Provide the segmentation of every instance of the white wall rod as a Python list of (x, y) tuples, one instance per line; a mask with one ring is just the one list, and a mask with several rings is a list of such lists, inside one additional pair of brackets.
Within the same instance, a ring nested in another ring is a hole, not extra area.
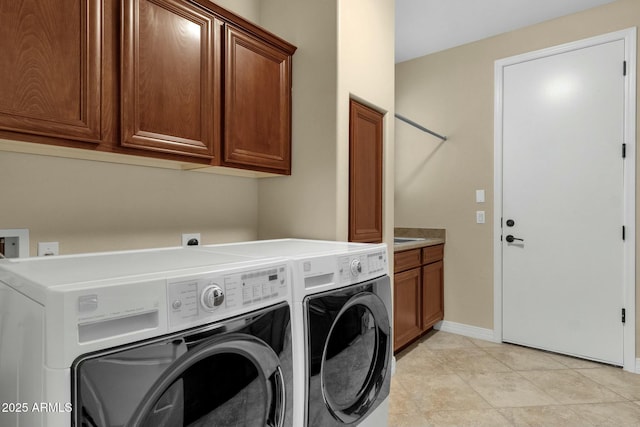
[(417, 128), (438, 138), (442, 140), (442, 141), (446, 141), (447, 137), (434, 132), (405, 117), (400, 115), (396, 113), (395, 117)]

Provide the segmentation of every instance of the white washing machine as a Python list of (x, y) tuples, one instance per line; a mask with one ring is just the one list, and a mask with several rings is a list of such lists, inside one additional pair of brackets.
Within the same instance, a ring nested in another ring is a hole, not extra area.
[(292, 408), (292, 340), (290, 324), (290, 290), (288, 264), (282, 259), (258, 260), (237, 254), (228, 254), (185, 248), (119, 252), (87, 255), (0, 260), (0, 405), (0, 425), (8, 427), (131, 426), (294, 426)]
[[(223, 245), (225, 253), (239, 253), (259, 257), (277, 256), (291, 259), (293, 294), (294, 374), (294, 422), (296, 426), (323, 427), (353, 425), (372, 427), (387, 426), (390, 382), (392, 366), (392, 316), (391, 293), (386, 245), (290, 239)], [(221, 246), (209, 246), (210, 250), (221, 250)]]

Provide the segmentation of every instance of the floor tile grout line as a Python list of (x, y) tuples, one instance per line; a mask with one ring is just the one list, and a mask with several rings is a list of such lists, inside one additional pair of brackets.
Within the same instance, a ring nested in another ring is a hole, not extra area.
[[(617, 390), (611, 388), (607, 385), (590, 377), (586, 375), (579, 371), (586, 369), (574, 369), (576, 372), (588, 380), (589, 380), (602, 387), (603, 387), (608, 390), (619, 396), (626, 401), (633, 402), (633, 398), (628, 398), (619, 393)], [(588, 369), (593, 369), (591, 368), (585, 368)]]

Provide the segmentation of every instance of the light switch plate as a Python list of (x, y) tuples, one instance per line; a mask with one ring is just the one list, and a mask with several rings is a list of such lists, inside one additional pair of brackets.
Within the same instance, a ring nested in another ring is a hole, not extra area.
[(484, 203), (485, 201), (485, 190), (481, 189), (477, 190), (476, 191), (476, 202), (479, 203)]

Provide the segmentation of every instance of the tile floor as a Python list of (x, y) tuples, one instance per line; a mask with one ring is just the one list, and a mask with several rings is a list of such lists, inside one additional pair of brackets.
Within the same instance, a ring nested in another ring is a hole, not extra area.
[(389, 427), (458, 426), (483, 426), (496, 427), (507, 426), (576, 427), (607, 426), (615, 427), (640, 426), (640, 375), (626, 372), (619, 368), (508, 344), (498, 344), (439, 331), (432, 331), (416, 343), (397, 355), (396, 374), (392, 377)]

